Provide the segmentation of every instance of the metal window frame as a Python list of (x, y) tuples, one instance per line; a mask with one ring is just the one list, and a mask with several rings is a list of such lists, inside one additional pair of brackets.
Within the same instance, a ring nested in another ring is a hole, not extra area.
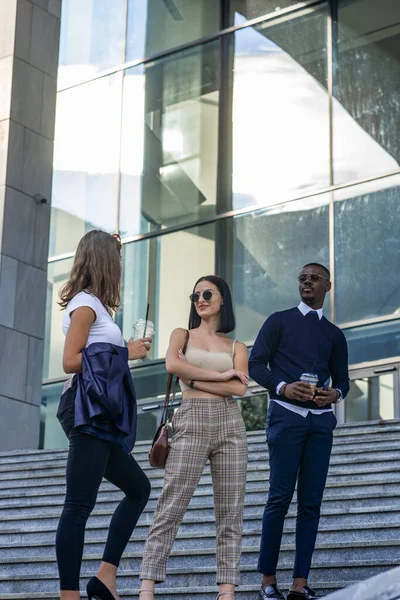
[[(334, 133), (333, 120), (333, 100), (334, 70), (333, 66), (334, 60), (334, 50), (333, 45), (336, 40), (335, 33), (333, 0), (328, 0), (327, 33), (327, 64), (328, 86), (328, 101), (329, 155), (329, 183), (330, 187), (334, 188), (334, 174), (333, 137)], [(329, 221), (328, 225), (329, 231), (329, 265), (331, 276), (331, 287), (330, 294), (331, 298), (330, 307), (330, 319), (334, 324), (335, 320), (335, 293), (336, 289), (335, 266), (335, 247), (334, 194), (332, 189), (329, 193)]]

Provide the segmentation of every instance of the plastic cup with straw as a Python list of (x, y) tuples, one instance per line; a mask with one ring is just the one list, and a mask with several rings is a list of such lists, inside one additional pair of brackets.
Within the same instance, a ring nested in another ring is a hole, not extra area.
[(154, 323), (148, 320), (150, 304), (148, 302), (147, 306), (146, 315), (146, 319), (139, 319), (135, 322), (134, 327), (134, 339), (135, 341), (139, 339), (146, 338), (144, 337), (152, 338), (155, 332)]

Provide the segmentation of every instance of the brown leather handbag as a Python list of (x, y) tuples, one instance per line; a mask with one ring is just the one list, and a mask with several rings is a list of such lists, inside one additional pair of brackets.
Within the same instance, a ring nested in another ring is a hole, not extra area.
[[(174, 374), (169, 374), (168, 378), (161, 424), (158, 428), (153, 439), (152, 446), (149, 452), (149, 462), (152, 467), (165, 468), (165, 466), (169, 451), (168, 434), (168, 429), (173, 412), (173, 405), (180, 377), (176, 376), (174, 386), (172, 386), (174, 377)], [(183, 349), (183, 353), (185, 355), (189, 339), (189, 332), (187, 329), (185, 343)], [(171, 396), (171, 390), (173, 388), (172, 398)]]

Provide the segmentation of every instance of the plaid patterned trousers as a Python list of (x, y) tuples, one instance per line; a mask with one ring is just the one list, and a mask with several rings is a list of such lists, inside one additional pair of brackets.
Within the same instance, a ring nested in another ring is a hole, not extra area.
[(197, 398), (183, 399), (181, 408), (175, 413), (173, 420), (174, 431), (166, 467), (164, 484), (146, 541), (140, 575), (140, 579), (148, 579), (160, 582), (165, 580), (167, 561), (180, 524), (198, 483), (208, 458), (210, 462), (213, 487), (216, 524), (217, 584), (226, 583), (238, 585), (240, 578), (239, 565), (240, 561), (243, 513), (247, 465), (247, 441), (244, 423), (237, 403), (232, 398)]

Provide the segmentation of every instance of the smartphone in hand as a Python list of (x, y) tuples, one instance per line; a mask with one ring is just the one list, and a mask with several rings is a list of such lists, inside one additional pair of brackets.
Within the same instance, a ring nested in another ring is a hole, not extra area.
[[(330, 378), (328, 378), (324, 383), (322, 387), (323, 388), (318, 388), (327, 391), (329, 389), (330, 385)], [(318, 390), (317, 388), (316, 394), (318, 397)]]

